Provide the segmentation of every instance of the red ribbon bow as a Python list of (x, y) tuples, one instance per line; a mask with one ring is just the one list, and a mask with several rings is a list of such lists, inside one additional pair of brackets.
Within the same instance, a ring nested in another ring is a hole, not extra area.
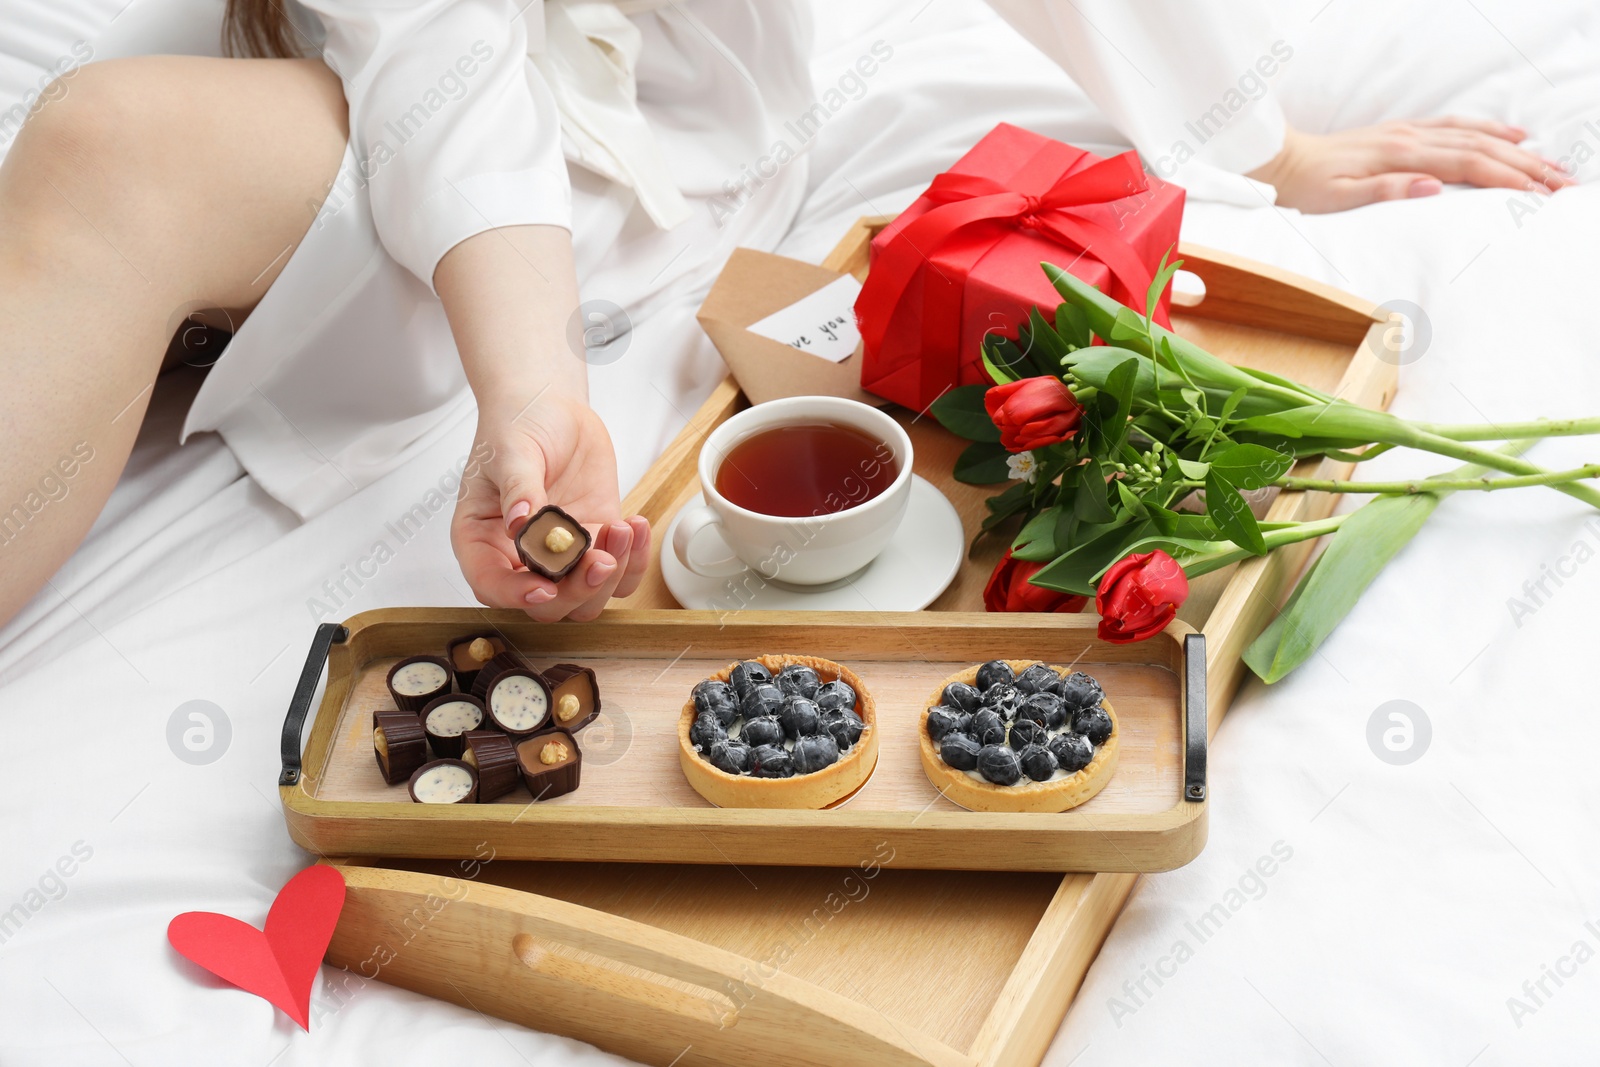
[[(1033, 228), (1082, 256), (1089, 255), (1106, 265), (1112, 280), (1110, 296), (1141, 309), (1153, 275), (1118, 233), (1073, 211), (1078, 206), (1110, 202), (1149, 191), (1149, 183), (1136, 154), (1131, 151), (1074, 171), (1072, 167), (1088, 153), (1053, 141), (1045, 147), (1006, 185), (986, 177), (946, 172), (936, 176), (924, 196), (940, 204), (906, 225), (887, 242), (871, 268), (855, 307), (867, 353), (879, 351), (905, 294), (920, 273), (923, 280), (921, 357), (944, 366), (958, 366), (962, 290), (973, 267), (1013, 229)], [(1158, 309), (1157, 322), (1169, 326), (1165, 310)]]

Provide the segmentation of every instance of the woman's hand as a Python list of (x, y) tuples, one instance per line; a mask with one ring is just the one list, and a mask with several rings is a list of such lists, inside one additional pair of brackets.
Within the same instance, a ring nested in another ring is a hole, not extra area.
[[(474, 455), (486, 452), (489, 458), (466, 472), (451, 527), (452, 545), (467, 581), (481, 602), (494, 607), (522, 609), (539, 621), (551, 621), (565, 617), (584, 622), (596, 617), (612, 596), (626, 597), (634, 591), (648, 566), (650, 527), (642, 516), (622, 521), (614, 452), (605, 425), (582, 397), (550, 388), (515, 408), (508, 403), (480, 409)], [(556, 504), (582, 522), (594, 537), (593, 544), (576, 568), (558, 584), (522, 568), (513, 539), (530, 514), (547, 503)]]
[(1280, 155), (1248, 176), (1275, 186), (1278, 204), (1308, 213), (1341, 211), (1378, 201), (1432, 196), (1441, 191), (1444, 183), (1467, 183), (1478, 186), (1547, 193), (1575, 183), (1558, 165), (1518, 146), (1526, 137), (1525, 131), (1497, 122), (1474, 118), (1444, 117), (1412, 121), (1397, 121), (1325, 135), (1308, 134), (1288, 128)]

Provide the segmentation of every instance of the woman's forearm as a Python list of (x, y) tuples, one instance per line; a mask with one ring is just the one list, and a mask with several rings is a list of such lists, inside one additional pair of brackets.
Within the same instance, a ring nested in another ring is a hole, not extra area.
[(517, 226), (486, 231), (458, 243), (439, 262), (433, 281), (444, 306), (466, 375), (482, 410), (508, 403), (523, 406), (549, 388), (578, 398), (587, 396), (586, 363), (568, 339), (569, 325), (579, 302), (569, 230), (553, 226)]

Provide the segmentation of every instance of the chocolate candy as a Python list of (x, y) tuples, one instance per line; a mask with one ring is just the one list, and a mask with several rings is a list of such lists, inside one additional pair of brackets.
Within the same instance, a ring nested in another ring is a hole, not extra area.
[(463, 693), (470, 692), (481, 669), (496, 656), (507, 650), (505, 639), (494, 633), (480, 633), (459, 638), (447, 643), (445, 657), (450, 663), (455, 676), (458, 689)]
[(512, 737), (525, 737), (543, 728), (548, 724), (552, 705), (550, 684), (542, 675), (530, 668), (515, 668), (500, 672), (489, 685), (485, 706), (490, 723)]
[(373, 743), (377, 764), (386, 783), (392, 785), (407, 781), (413, 773), (428, 760), (427, 741), (421, 721), (411, 712), (395, 710), (374, 711), (373, 720)]
[(485, 713), (482, 701), (468, 694), (452, 694), (446, 693), (429, 702), (420, 713), (420, 718), (430, 746), (437, 756), (460, 759), (463, 752), (463, 736), (469, 731), (479, 729), (483, 724)]
[(461, 757), (462, 761), (476, 768), (479, 776), (479, 802), (490, 802), (514, 789), (520, 778), (519, 763), (514, 742), (504, 734), (493, 730), (470, 731), (463, 736), (464, 751)]
[(515, 669), (533, 670), (530, 662), (517, 651), (508, 649), (497, 654), (478, 671), (470, 691), (475, 696), (486, 700), (489, 687), (502, 672)]
[(541, 673), (551, 686), (552, 710), (551, 724), (570, 732), (576, 732), (594, 720), (601, 711), (601, 701), (595, 673), (590, 667), (566, 663), (554, 665)]
[(478, 771), (464, 761), (453, 759), (439, 759), (423, 765), (412, 774), (409, 781), (409, 791), (412, 800), (419, 803), (438, 804), (473, 803), (478, 799)]
[(573, 517), (554, 505), (547, 505), (533, 514), (517, 536), (516, 543), (520, 558), (529, 570), (553, 581), (559, 581), (570, 573), (591, 545), (592, 538), (588, 531)]
[(581, 774), (581, 752), (574, 738), (564, 731), (554, 730), (534, 736), (520, 742), (516, 749), (523, 780), (535, 800), (544, 800), (570, 793), (578, 788)]
[(416, 714), (435, 697), (451, 689), (451, 670), (448, 662), (440, 656), (422, 655), (403, 659), (390, 669), (386, 679), (388, 688), (399, 709)]

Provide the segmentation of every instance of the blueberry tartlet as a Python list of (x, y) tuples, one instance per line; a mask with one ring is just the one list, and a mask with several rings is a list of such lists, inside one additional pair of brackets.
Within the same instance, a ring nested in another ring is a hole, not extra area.
[(1103, 788), (1117, 768), (1119, 740), (1117, 719), (1098, 682), (1089, 675), (1025, 660), (994, 660), (952, 675), (930, 696), (920, 717), (919, 736), (922, 763), (929, 780), (950, 800), (973, 811), (1060, 812), (1084, 803)]
[(875, 702), (851, 670), (825, 659), (790, 655), (766, 655), (734, 664), (697, 684), (683, 709), (679, 723), (680, 764), (690, 785), (707, 800), (722, 807), (820, 809), (842, 800), (863, 786), (876, 766), (878, 750)]

